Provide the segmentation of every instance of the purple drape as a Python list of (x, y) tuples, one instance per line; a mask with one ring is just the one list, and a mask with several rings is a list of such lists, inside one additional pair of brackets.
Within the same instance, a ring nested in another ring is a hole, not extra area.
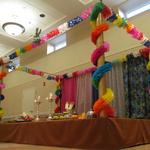
[(62, 85), (62, 101), (61, 105), (62, 109), (62, 112), (65, 111), (65, 103), (68, 102), (74, 102), (75, 104), (76, 100), (76, 94), (77, 86), (76, 77), (71, 77), (73, 78), (65, 79), (63, 80)]

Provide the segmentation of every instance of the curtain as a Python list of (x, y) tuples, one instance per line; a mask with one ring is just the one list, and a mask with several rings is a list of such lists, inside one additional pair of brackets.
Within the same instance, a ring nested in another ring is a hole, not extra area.
[(147, 64), (146, 60), (142, 57), (141, 56), (135, 57), (131, 54), (127, 56), (127, 61), (128, 62), (124, 63), (124, 70), (123, 68), (124, 74), (125, 93), (125, 100), (126, 112), (126, 116), (132, 118), (150, 118), (150, 97), (148, 94), (147, 87), (148, 89), (148, 72), (146, 68), (146, 64)]
[(61, 108), (62, 112), (65, 111), (65, 106), (66, 102), (71, 102), (75, 103), (76, 101), (76, 94), (77, 84), (76, 77), (71, 77), (73, 78), (65, 79), (62, 81), (62, 95), (61, 104)]
[(99, 93), (98, 89), (96, 89), (93, 85), (92, 88), (92, 107), (96, 101), (97, 101), (99, 97)]
[(119, 117), (124, 117), (125, 115), (125, 100), (124, 89), (123, 74), (123, 65), (121, 64), (113, 64), (112, 70), (106, 74), (106, 80), (108, 89), (109, 87), (113, 90), (115, 97), (115, 98), (112, 103), (112, 105), (115, 109), (116, 111), (116, 115)]
[(76, 112), (78, 113), (81, 113), (89, 111), (92, 107), (92, 74), (90, 73), (86, 73), (86, 74), (78, 76), (77, 79), (77, 89), (76, 106), (75, 104), (76, 108)]

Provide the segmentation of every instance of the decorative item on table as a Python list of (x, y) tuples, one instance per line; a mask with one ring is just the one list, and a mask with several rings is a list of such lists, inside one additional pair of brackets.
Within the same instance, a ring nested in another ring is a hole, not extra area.
[(88, 119), (90, 119), (94, 118), (94, 112), (91, 108), (90, 111), (86, 112), (88, 113), (86, 114)]
[(23, 121), (30, 121), (34, 120), (34, 116), (30, 113), (27, 113), (23, 112), (20, 118), (20, 122), (22, 118)]
[(86, 119), (87, 118), (87, 114), (84, 112), (78, 116), (78, 119)]
[(51, 93), (49, 93), (49, 97), (46, 97), (46, 99), (50, 104), (50, 110), (47, 120), (51, 120), (53, 118), (52, 111), (52, 104), (54, 100), (52, 97), (53, 97), (53, 94)]
[(40, 96), (37, 97), (37, 99), (36, 97), (34, 101), (36, 105), (36, 116), (35, 121), (39, 121), (40, 120), (39, 113), (39, 107), (41, 103), (40, 98)]
[(66, 102), (65, 107), (66, 113), (65, 111), (66, 115), (63, 117), (67, 118), (71, 118), (74, 110), (75, 105), (74, 102)]

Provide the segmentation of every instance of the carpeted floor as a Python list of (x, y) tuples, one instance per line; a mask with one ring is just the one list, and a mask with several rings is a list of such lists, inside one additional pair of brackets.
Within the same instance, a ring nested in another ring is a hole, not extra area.
[[(30, 145), (19, 144), (9, 143), (0, 143), (0, 150), (80, 150), (78, 149), (65, 148), (53, 147), (40, 146)], [(139, 146), (125, 149), (122, 150), (150, 150), (150, 145), (142, 145), (144, 146)]]

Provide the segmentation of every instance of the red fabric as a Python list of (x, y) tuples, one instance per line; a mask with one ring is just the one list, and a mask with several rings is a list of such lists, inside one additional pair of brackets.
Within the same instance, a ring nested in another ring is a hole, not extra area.
[(62, 109), (60, 110), (65, 111), (65, 105), (67, 101), (70, 102), (74, 102), (75, 103), (76, 102), (76, 98), (77, 86), (76, 77), (71, 77), (73, 78), (65, 79), (62, 81), (62, 101), (61, 105)]
[(50, 121), (36, 122), (14, 123), (0, 123), (0, 142), (8, 142), (37, 145), (55, 146), (75, 148), (81, 149), (114, 150), (118, 150), (129, 147), (142, 144), (150, 143), (150, 120), (142, 119), (135, 119), (113, 118), (100, 118), (98, 119), (74, 120)]

